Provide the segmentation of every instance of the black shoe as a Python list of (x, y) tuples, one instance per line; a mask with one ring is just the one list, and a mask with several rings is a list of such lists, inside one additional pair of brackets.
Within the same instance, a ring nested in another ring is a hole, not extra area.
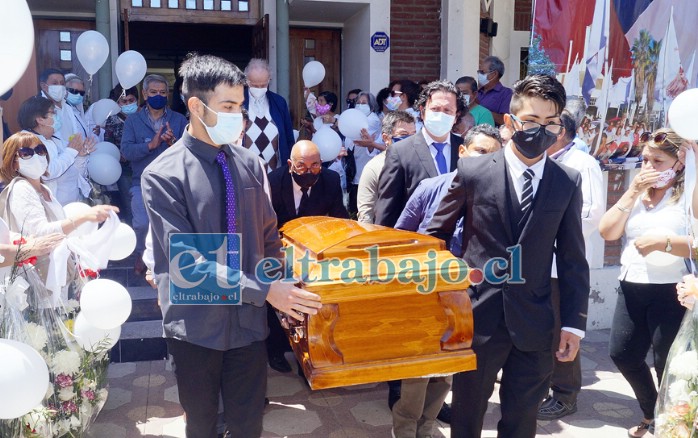
[(399, 400), (401, 396), (401, 392), (400, 389), (393, 390), (393, 388), (389, 389), (388, 400), (388, 405), (390, 410), (392, 411), (392, 409), (395, 403)]
[(269, 405), (270, 403), (270, 402), (269, 398), (265, 397), (265, 405)]
[(451, 406), (448, 404), (444, 402), (442, 407), (439, 412), (437, 416), (437, 419), (444, 423), (449, 424), (451, 423)]
[(540, 420), (555, 420), (574, 413), (577, 412), (577, 407), (576, 402), (572, 404), (565, 403), (558, 400), (553, 397), (548, 397), (541, 405), (538, 410), (537, 419)]
[(279, 372), (283, 373), (287, 373), (293, 371), (290, 365), (283, 355), (280, 356), (269, 356), (268, 361), (271, 368)]

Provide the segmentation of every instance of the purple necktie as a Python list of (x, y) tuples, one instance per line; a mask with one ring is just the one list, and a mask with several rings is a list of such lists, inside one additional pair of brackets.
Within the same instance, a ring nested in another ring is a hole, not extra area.
[[(224, 151), (220, 150), (215, 158), (221, 168), (225, 182), (226, 194), (226, 215), (227, 231), (228, 235), (236, 233), (236, 201), (232, 176), (227, 161), (227, 157)], [(234, 240), (232, 236), (228, 236), (228, 265), (234, 269), (239, 269), (239, 248), (234, 247)]]

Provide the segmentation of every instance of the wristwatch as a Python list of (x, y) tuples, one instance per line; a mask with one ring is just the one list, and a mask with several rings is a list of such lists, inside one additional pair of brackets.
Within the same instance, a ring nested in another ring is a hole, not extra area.
[(669, 236), (667, 236), (666, 241), (666, 243), (665, 252), (669, 252), (671, 251), (673, 247), (672, 246), (671, 241)]

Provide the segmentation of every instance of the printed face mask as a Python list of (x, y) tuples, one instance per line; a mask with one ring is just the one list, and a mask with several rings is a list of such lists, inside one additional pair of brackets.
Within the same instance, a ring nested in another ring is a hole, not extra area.
[(664, 171), (660, 172), (658, 179), (653, 186), (655, 188), (665, 188), (676, 176), (677, 174), (672, 165), (672, 167)]
[(401, 98), (398, 96), (390, 96), (392, 97), (388, 97), (385, 101), (386, 107), (387, 107), (389, 111), (394, 111), (398, 109), (401, 103)]
[(321, 105), (316, 103), (316, 110), (317, 114), (321, 115), (325, 115), (326, 114), (330, 111), (331, 105), (329, 104)]

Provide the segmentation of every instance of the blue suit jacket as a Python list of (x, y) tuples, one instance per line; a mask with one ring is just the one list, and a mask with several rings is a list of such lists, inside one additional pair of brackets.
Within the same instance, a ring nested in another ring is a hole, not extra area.
[[(284, 98), (278, 94), (267, 90), (266, 96), (269, 102), (270, 114), (273, 122), (276, 126), (279, 132), (279, 137), (278, 142), (280, 163), (285, 164), (290, 157), (290, 151), (295, 142), (293, 132), (293, 127), (288, 106)], [(245, 109), (249, 110), (249, 102), (250, 100), (248, 87), (244, 88), (244, 105)]]

